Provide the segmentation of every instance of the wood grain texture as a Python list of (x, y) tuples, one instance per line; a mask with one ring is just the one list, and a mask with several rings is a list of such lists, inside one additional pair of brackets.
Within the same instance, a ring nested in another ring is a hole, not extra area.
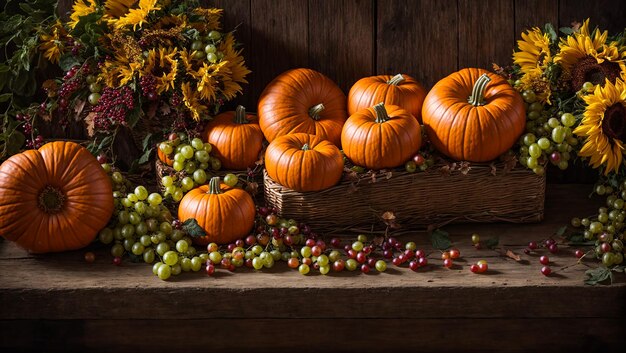
[[(249, 50), (250, 69), (254, 72), (250, 75), (251, 94), (255, 103), (262, 91), (271, 80), (281, 73), (289, 69), (309, 66), (308, 53), (309, 48), (308, 41), (309, 37), (308, 24), (308, 0), (253, 0), (251, 4), (251, 36), (254, 40), (250, 43)], [(249, 111), (257, 111), (250, 106)]]
[(453, 0), (377, 0), (376, 67), (377, 74), (388, 74), (392, 75), (402, 73), (412, 76), (429, 88), (440, 79), (450, 74), (458, 69), (458, 36), (457, 1)]
[(589, 17), (592, 29), (596, 26), (603, 30), (608, 30), (610, 34), (615, 34), (624, 31), (626, 24), (626, 1), (620, 0), (597, 0), (593, 1), (579, 0), (559, 0), (559, 27), (571, 26), (572, 22), (581, 22)]
[(533, 27), (543, 28), (546, 23), (551, 23), (555, 26), (558, 26), (558, 20), (559, 16), (558, 11), (559, 0), (515, 0), (514, 4), (515, 6), (515, 28), (516, 40), (520, 38), (520, 34), (524, 31)]
[(0, 349), (6, 352), (21, 352), (46, 346), (46, 352), (141, 352), (202, 351), (219, 352), (241, 351), (274, 352), (293, 351), (296, 346), (298, 352), (319, 352), (320, 347), (332, 347), (332, 352), (519, 352), (544, 351), (548, 346), (550, 352), (617, 352), (624, 345), (626, 337), (622, 321), (618, 319), (510, 319), (477, 320), (461, 318), (455, 320), (414, 318), (406, 319), (387, 318), (366, 320), (333, 318), (321, 319), (240, 319), (213, 320), (74, 320), (56, 321), (0, 320)]
[(309, 63), (311, 68), (323, 73), (333, 80), (347, 94), (352, 84), (360, 78), (373, 75), (374, 71), (374, 40), (373, 36), (374, 26), (374, 0), (309, 0)]
[(459, 41), (458, 62), (459, 68), (474, 67), (491, 70), (493, 62), (504, 66), (510, 63), (512, 50), (516, 39), (513, 0), (487, 0), (483, 1), (459, 0), (459, 20), (458, 35)]

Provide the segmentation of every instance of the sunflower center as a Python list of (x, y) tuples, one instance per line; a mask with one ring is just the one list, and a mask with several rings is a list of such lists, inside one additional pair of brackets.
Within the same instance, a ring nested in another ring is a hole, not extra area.
[(626, 108), (620, 103), (616, 103), (606, 109), (602, 123), (602, 129), (605, 135), (611, 138), (617, 139), (621, 141), (626, 141)]
[(48, 185), (40, 193), (38, 199), (38, 207), (47, 213), (52, 214), (57, 213), (61, 211), (64, 205), (65, 201), (65, 195), (58, 188)]
[(598, 63), (594, 57), (590, 56), (586, 56), (577, 62), (572, 69), (572, 77), (571, 82), (572, 90), (576, 91), (580, 90), (585, 82), (590, 82), (596, 85), (603, 85), (606, 79), (615, 84), (615, 80), (619, 75), (620, 71), (619, 64), (613, 62), (605, 61), (602, 63)]

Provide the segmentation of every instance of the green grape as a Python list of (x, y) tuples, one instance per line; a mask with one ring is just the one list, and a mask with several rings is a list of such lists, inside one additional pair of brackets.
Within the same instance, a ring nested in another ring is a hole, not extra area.
[(300, 264), (298, 268), (299, 273), (303, 275), (305, 275), (309, 273), (310, 271), (310, 267), (306, 264)]
[(141, 244), (145, 247), (147, 247), (151, 245), (152, 243), (151, 236), (147, 235), (142, 235), (139, 240)]
[[(181, 181), (181, 186), (184, 191), (188, 191), (192, 189), (193, 189), (194, 185), (194, 179), (193, 179), (190, 177), (184, 177)], [(205, 175), (206, 177), (206, 174)]]
[(165, 193), (168, 194), (173, 194), (177, 189), (177, 187), (173, 185), (171, 185), (165, 188)]
[(130, 212), (129, 217), (130, 223), (134, 225), (135, 225), (139, 224), (142, 220), (142, 218), (138, 213), (134, 212)]
[(152, 270), (153, 274), (156, 275), (158, 274), (158, 269), (162, 264), (163, 266), (163, 263), (159, 261), (160, 262), (157, 262), (153, 265)]
[(596, 86), (592, 83), (588, 81), (586, 82), (584, 82), (582, 86), (582, 90), (588, 93), (594, 92), (593, 91), (595, 87)]
[(260, 255), (263, 251), (263, 247), (259, 245), (254, 245), (251, 249), (255, 255)]
[(198, 184), (202, 184), (206, 183), (207, 177), (207, 175), (205, 171), (201, 169), (198, 169), (193, 172), (193, 180)]
[(167, 187), (173, 185), (174, 180), (173, 179), (171, 176), (164, 176), (163, 178), (162, 176), (161, 182), (164, 187)]
[(537, 166), (533, 168), (532, 169), (535, 174), (539, 176), (543, 176), (545, 173), (545, 168), (542, 166)]
[(529, 134), (524, 135), (523, 140), (524, 144), (528, 146), (530, 146), (535, 143), (536, 139), (535, 135), (531, 133), (527, 133)]
[(536, 101), (536, 97), (535, 93), (531, 90), (526, 90), (522, 92), (522, 96), (524, 100), (528, 103), (532, 103)]
[(201, 139), (196, 137), (192, 139), (190, 145), (191, 143), (192, 148), (193, 148), (196, 150), (200, 150), (204, 148), (204, 144), (202, 140)]
[(210, 157), (209, 153), (204, 150), (199, 150), (195, 152), (195, 158), (198, 162), (203, 163), (208, 163), (210, 159)]
[(111, 255), (115, 257), (120, 257), (124, 255), (125, 250), (123, 245), (119, 243), (115, 243), (111, 248)]
[(137, 196), (138, 200), (142, 201), (146, 199), (148, 196), (148, 190), (143, 186), (137, 186), (134, 191), (135, 195)]
[(133, 225), (129, 224), (126, 224), (122, 227), (121, 232), (122, 237), (128, 239), (133, 237), (135, 232), (135, 228)]
[(561, 126), (559, 120), (553, 117), (548, 120), (548, 125), (549, 127), (554, 129), (555, 128)]
[(159, 147), (160, 151), (164, 153), (165, 155), (169, 155), (173, 152), (173, 148), (171, 144), (166, 142), (161, 142), (159, 145)]
[(258, 270), (262, 269), (264, 265), (264, 262), (260, 257), (256, 257), (252, 259), (252, 264), (254, 269)]
[(332, 250), (329, 254), (328, 256), (329, 262), (334, 262), (341, 258), (341, 254), (340, 252), (336, 250)]
[(174, 275), (179, 275), (181, 272), (182, 268), (180, 264), (176, 264), (171, 267), (171, 274)]
[(148, 227), (146, 223), (145, 222), (141, 222), (135, 226), (135, 234), (140, 237), (146, 235), (148, 232)]
[(152, 205), (158, 205), (162, 203), (162, 197), (160, 194), (156, 193), (151, 193), (148, 197), (148, 199), (147, 199), (151, 206)]
[(549, 148), (551, 144), (549, 139), (545, 137), (541, 137), (537, 142), (537, 145), (543, 150), (545, 150)]
[(192, 147), (188, 145), (186, 145), (181, 148), (181, 152), (180, 153), (187, 159), (191, 159), (194, 155), (194, 151)]
[(211, 53), (215, 53), (217, 50), (215, 46), (216, 45), (211, 44), (207, 44), (209, 45), (206, 45), (204, 50), (206, 54)]
[(209, 259), (212, 263), (217, 264), (219, 264), (220, 263), (222, 259), (222, 255), (217, 251), (212, 251), (214, 252), (209, 253)]
[(212, 149), (212, 145), (209, 143), (204, 143), (204, 149), (207, 153), (211, 153)]
[(136, 242), (132, 245), (131, 250), (134, 255), (142, 255), (145, 249), (145, 248), (140, 242)]
[(555, 142), (560, 144), (561, 143), (565, 140), (566, 135), (566, 131), (564, 127), (560, 126), (558, 126), (552, 130), (552, 140)]
[(111, 243), (114, 239), (113, 231), (109, 228), (103, 228), (99, 233), (99, 241), (103, 243), (103, 244), (107, 244)]
[(173, 229), (171, 223), (169, 222), (162, 222), (159, 227), (160, 231), (161, 231), (165, 234), (168, 235), (172, 234)]
[(234, 187), (238, 182), (238, 178), (235, 174), (229, 173), (224, 176), (224, 183), (229, 186), (232, 187)]
[(603, 229), (603, 226), (601, 222), (593, 222), (589, 225), (589, 229), (592, 233), (596, 234), (601, 233)]
[(319, 272), (323, 275), (325, 275), (329, 273), (330, 271), (330, 266), (328, 265), (320, 265), (319, 270)]
[(175, 161), (174, 162), (172, 166), (172, 167), (176, 172), (180, 172), (181, 171), (185, 168), (185, 164), (183, 162)]
[(186, 160), (185, 156), (181, 153), (179, 152), (174, 155), (174, 160), (175, 162), (179, 162), (184, 163)]
[(183, 197), (184, 196), (182, 190), (178, 189), (172, 194), (172, 197), (175, 202), (179, 202)]
[(172, 274), (170, 266), (166, 264), (162, 264), (162, 265), (158, 267), (157, 273), (158, 277), (162, 280), (167, 280), (171, 275)]
[(188, 174), (193, 174), (193, 173), (197, 168), (197, 164), (193, 161), (187, 161), (185, 164), (185, 172)]
[(568, 161), (564, 160), (561, 160), (558, 164), (558, 168), (562, 170), (566, 170), (568, 167)]
[(113, 235), (115, 240), (122, 240), (123, 238), (122, 234), (121, 233), (122, 225), (118, 224), (113, 230)]
[(141, 201), (139, 201), (134, 204), (134, 206), (135, 212), (140, 215), (144, 215), (146, 211), (146, 207), (147, 208), (145, 203)]
[(221, 161), (219, 159), (215, 158), (211, 158), (210, 160), (211, 168), (214, 170), (220, 170), (221, 168)]
[(130, 194), (127, 194), (126, 198), (132, 202), (133, 204), (137, 202), (138, 200), (139, 202), (139, 200), (136, 194), (132, 193), (128, 193)]
[(354, 259), (347, 259), (345, 263), (345, 268), (350, 271), (352, 271), (356, 270), (357, 266), (358, 266), (358, 262)]
[[(541, 113), (536, 111), (529, 111), (527, 115), (529, 120), (536, 120), (540, 118), (541, 117)], [(538, 102), (533, 103), (534, 104)]]
[(123, 198), (121, 201), (122, 205), (127, 208), (129, 208), (133, 206), (133, 203), (127, 198)]
[(375, 262), (375, 267), (378, 272), (382, 272), (386, 271), (387, 267), (387, 263), (383, 260), (379, 260)]
[(576, 120), (575, 116), (573, 114), (569, 113), (563, 113), (565, 114), (561, 115), (561, 122), (564, 126), (569, 127), (573, 126), (575, 124)]
[(146, 249), (143, 254), (143, 258), (144, 262), (149, 264), (154, 262), (155, 258), (155, 253), (153, 249)]
[(266, 256), (264, 260), (264, 266), (267, 268), (272, 268), (274, 266), (275, 262), (274, 257), (270, 255), (271, 256)]
[(537, 167), (538, 163), (537, 159), (532, 157), (528, 157), (526, 163), (527, 167), (532, 168), (530, 169)]
[(121, 173), (119, 172), (113, 172), (111, 175), (111, 177), (114, 183), (121, 184), (124, 180), (124, 179)]
[(529, 147), (529, 155), (532, 157), (537, 159), (538, 158), (541, 156), (542, 150), (537, 143), (532, 143)]
[(176, 244), (176, 250), (181, 253), (183, 253), (187, 252), (189, 248), (189, 244), (184, 240), (178, 240)]
[(602, 213), (598, 215), (598, 221), (602, 223), (607, 223), (609, 218), (607, 213)]
[(311, 247), (307, 246), (303, 246), (301, 249), (301, 255), (306, 258), (311, 257), (312, 253), (312, 251)]
[(533, 103), (529, 105), (528, 110), (534, 112), (541, 112), (543, 109), (543, 105), (539, 102), (533, 102)]
[(218, 58), (217, 59), (217, 55), (213, 53), (210, 53), (206, 54), (207, 61), (211, 62), (212, 63), (216, 63)]
[(201, 258), (196, 256), (197, 257), (193, 257), (190, 262), (191, 268), (192, 271), (196, 272), (200, 270), (201, 268), (202, 262)]
[(364, 245), (361, 241), (355, 241), (352, 245), (352, 249), (355, 251), (359, 252), (363, 249)]
[(329, 262), (329, 257), (324, 254), (323, 254), (318, 257), (316, 262), (321, 266), (324, 266), (328, 264)]
[(198, 165), (198, 169), (207, 170), (209, 166), (208, 163), (199, 163)]
[(182, 240), (186, 242), (188, 243), (186, 244), (191, 244), (191, 241), (183, 240), (184, 234), (184, 232), (183, 231), (178, 229), (174, 229), (171, 234), (170, 237), (171, 240), (175, 242)]
[(178, 261), (178, 255), (176, 252), (172, 251), (168, 251), (163, 255), (163, 259), (164, 263), (170, 266), (174, 266)]
[(220, 32), (213, 30), (208, 33), (208, 38), (215, 41), (220, 40), (222, 35), (221, 34)]
[(191, 260), (188, 258), (182, 258), (180, 262), (180, 266), (183, 272), (189, 272), (191, 269)]
[(156, 251), (160, 256), (164, 256), (165, 253), (169, 251), (170, 247), (167, 243), (163, 242), (161, 242), (161, 243), (157, 245)]
[(122, 243), (125, 250), (130, 252), (131, 251), (134, 244), (134, 240), (126, 238), (123, 242), (124, 243)]

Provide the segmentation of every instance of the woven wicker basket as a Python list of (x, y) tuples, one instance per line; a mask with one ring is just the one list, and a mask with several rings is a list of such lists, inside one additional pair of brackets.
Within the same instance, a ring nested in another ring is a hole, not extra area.
[(439, 226), (449, 223), (476, 222), (511, 222), (516, 223), (537, 222), (543, 220), (545, 192), (545, 176), (540, 177), (528, 170), (519, 167), (504, 173), (504, 165), (472, 164), (471, 169), (465, 174), (458, 169), (448, 173), (442, 173), (442, 165), (436, 165), (424, 172), (410, 173), (403, 171), (377, 174), (374, 183), (371, 175), (363, 175), (352, 181), (344, 180), (334, 187), (318, 192), (297, 192), (282, 186), (273, 180), (264, 172), (265, 199), (268, 205), (277, 208), (281, 216), (305, 222), (318, 232), (332, 232), (358, 227), (384, 226), (382, 215), (388, 211), (393, 212), (397, 224), (403, 227)]

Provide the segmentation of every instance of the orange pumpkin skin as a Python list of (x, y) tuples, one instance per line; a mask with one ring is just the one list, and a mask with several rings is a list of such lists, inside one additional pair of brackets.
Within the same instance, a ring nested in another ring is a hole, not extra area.
[(425, 88), (416, 80), (408, 75), (400, 74), (394, 76), (388, 75), (380, 75), (363, 78), (357, 81), (351, 88), (348, 95), (348, 113), (352, 115), (362, 109), (371, 107), (381, 102), (387, 106), (392, 105), (396, 105), (401, 107), (411, 113), (421, 124), (421, 113), (423, 102), (427, 92)]
[(0, 235), (33, 253), (57, 252), (82, 248), (92, 242), (100, 230), (106, 226), (114, 210), (111, 181), (94, 156), (86, 149), (76, 143), (59, 141), (46, 144), (38, 150), (29, 150), (11, 157), (0, 166)]
[(416, 119), (407, 111), (398, 106), (391, 105), (387, 106), (381, 103), (351, 115), (344, 126), (342, 133), (342, 144), (344, 153), (354, 164), (375, 170), (398, 167), (411, 158), (421, 147), (421, 128)]
[(246, 114), (244, 106), (239, 106), (236, 111), (225, 112), (218, 115), (210, 122), (206, 125), (202, 138), (213, 146), (213, 153), (221, 162), (223, 167), (227, 169), (244, 170), (254, 165), (259, 158), (259, 154), (262, 148), (263, 138), (263, 134), (258, 124), (256, 116), (250, 114)]
[(259, 124), (266, 139), (271, 142), (278, 137), (293, 133), (305, 133), (319, 136), (339, 146), (341, 129), (348, 116), (346, 108), (346, 97), (339, 87), (327, 77), (320, 73), (313, 70), (300, 68), (287, 71), (277, 77), (265, 88), (260, 97), (258, 105)]
[(158, 159), (165, 164), (171, 167), (172, 165), (173, 167), (174, 160), (169, 158), (165, 153), (160, 150), (158, 143), (156, 147)]
[(255, 212), (255, 206), (251, 197), (246, 191), (236, 188), (231, 188), (220, 182), (220, 177), (213, 177), (208, 185), (203, 185), (188, 192), (180, 202), (178, 210), (178, 218), (183, 221), (194, 217), (207, 234), (199, 238), (194, 238), (194, 242), (204, 245), (214, 242), (218, 244), (226, 244), (231, 243), (249, 234), (254, 224)]
[(324, 190), (337, 184), (342, 176), (343, 168), (343, 158), (338, 148), (330, 142), (318, 136), (300, 133), (281, 136), (268, 145), (265, 155), (265, 167), (269, 176), (282, 185), (299, 192)]
[[(438, 151), (456, 160), (464, 160), (474, 162), (485, 162), (493, 160), (511, 148), (525, 129), (526, 118), (523, 100), (520, 95), (505, 79), (500, 76), (481, 69), (467, 68), (452, 74), (438, 82), (431, 90), (426, 97), (422, 112), (424, 127), (429, 139)], [(477, 101), (481, 101), (485, 105), (474, 105), (468, 102), (468, 97), (473, 94), (475, 84), (484, 73), (490, 80), (482, 91), (474, 95)]]

